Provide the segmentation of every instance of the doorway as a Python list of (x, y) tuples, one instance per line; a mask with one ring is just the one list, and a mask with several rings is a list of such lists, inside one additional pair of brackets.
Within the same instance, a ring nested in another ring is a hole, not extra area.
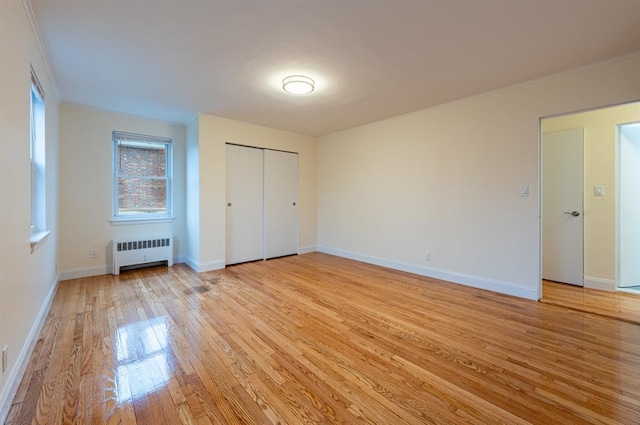
[[(540, 121), (541, 147), (541, 216), (543, 215), (545, 194), (549, 184), (556, 185), (564, 183), (545, 175), (544, 166), (544, 140), (549, 134), (574, 129), (583, 129), (583, 186), (582, 190), (583, 202), (582, 214), (583, 220), (583, 284), (585, 288), (609, 291), (615, 291), (619, 289), (617, 284), (624, 275), (625, 261), (620, 262), (621, 257), (620, 240), (620, 191), (626, 193), (619, 183), (620, 157), (619, 153), (621, 126), (630, 123), (640, 123), (640, 101), (606, 108), (545, 118)], [(549, 256), (547, 238), (544, 232), (545, 220), (542, 216), (541, 236), (542, 244), (542, 271)], [(640, 253), (640, 240), (635, 248), (627, 248), (627, 253), (636, 256)], [(572, 213), (580, 210), (568, 208), (565, 212)], [(640, 167), (640, 158), (635, 168)], [(625, 133), (632, 131), (630, 126)]]
[(618, 212), (617, 216), (618, 254), (617, 287), (621, 289), (640, 293), (640, 261), (638, 261), (638, 253), (640, 253), (640, 122), (622, 124), (618, 125), (618, 150), (617, 154), (618, 164)]

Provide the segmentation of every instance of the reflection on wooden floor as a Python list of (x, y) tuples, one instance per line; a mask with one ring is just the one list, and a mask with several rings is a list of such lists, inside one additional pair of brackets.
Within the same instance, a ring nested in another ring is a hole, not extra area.
[(633, 294), (622, 292), (608, 292), (585, 288), (572, 285), (548, 281), (543, 281), (543, 291), (542, 302), (549, 304), (560, 306), (638, 324), (640, 324), (640, 295)]
[(142, 270), (61, 282), (9, 414), (8, 424), (300, 424), (535, 424), (640, 424), (640, 326), (537, 302), (529, 301), (377, 267), (323, 254), (315, 253), (235, 266), (220, 271), (198, 274), (183, 265)]

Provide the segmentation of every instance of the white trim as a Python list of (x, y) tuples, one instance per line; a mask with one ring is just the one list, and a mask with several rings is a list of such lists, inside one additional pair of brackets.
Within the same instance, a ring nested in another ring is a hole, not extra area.
[[(127, 113), (113, 109), (109, 109), (105, 107), (99, 108), (71, 102), (63, 101), (59, 104), (69, 107), (88, 110), (93, 111), (102, 112), (106, 112), (110, 114), (117, 115), (123, 117), (134, 117), (145, 120), (150, 121), (156, 122), (164, 124), (172, 124), (184, 126), (184, 122), (179, 120), (173, 121), (170, 119), (165, 120), (146, 115), (137, 114), (131, 113)], [(166, 138), (171, 138), (171, 136), (166, 136)], [(167, 134), (171, 132), (168, 129)], [(163, 135), (158, 137), (164, 137)]]
[(46, 231), (42, 232), (34, 233), (31, 236), (30, 240), (31, 252), (32, 253), (42, 245), (48, 238), (51, 233), (51, 231)]
[(200, 263), (189, 257), (184, 257), (185, 263), (197, 273), (201, 273), (211, 271), (224, 269), (226, 266), (225, 260), (218, 260), (202, 263)]
[(542, 128), (542, 118), (538, 117), (538, 125), (537, 132), (538, 130), (537, 149), (538, 158), (537, 175), (538, 194), (537, 202), (538, 224), (538, 244), (537, 273), (536, 280), (538, 284), (536, 289), (537, 293), (537, 299), (540, 300), (543, 298), (543, 283), (542, 279), (543, 273), (543, 229), (542, 206), (543, 195), (542, 184), (542, 139), (543, 135)]
[(616, 284), (614, 280), (609, 279), (605, 279), (594, 277), (584, 276), (583, 282), (584, 288), (600, 290), (605, 291), (609, 291), (611, 292), (616, 291)]
[(184, 259), (184, 263), (188, 265), (193, 271), (197, 271), (197, 262), (191, 258), (187, 256), (185, 256)]
[(44, 63), (47, 74), (56, 99), (58, 104), (61, 98), (60, 97), (58, 87), (52, 71), (51, 63), (37, 23), (30, 0), (22, 0), (23, 7), (25, 11), (26, 16), (29, 23), (41, 56)]
[(105, 265), (100, 265), (98, 266), (92, 266), (84, 267), (62, 270), (60, 273), (60, 280), (64, 281), (67, 280), (103, 275), (112, 273), (112, 267), (108, 267)]
[(200, 113), (195, 113), (192, 117), (182, 124), (186, 125), (185, 126), (185, 127), (190, 125), (193, 121), (199, 118)]
[(38, 313), (20, 353), (18, 356), (5, 384), (4, 389), (0, 395), (0, 423), (4, 423), (8, 415), (10, 408), (26, 369), (30, 358), (48, 313), (60, 281), (60, 273), (55, 278), (55, 279)]
[[(414, 111), (385, 118), (370, 124), (375, 125), (379, 124), (400, 118), (409, 117), (422, 113), (426, 109), (433, 110), (446, 107), (471, 100), (490, 96), (540, 83), (549, 80), (559, 79), (570, 75), (606, 66), (612, 64), (620, 62), (640, 56), (640, 50), (627, 54), (578, 67), (547, 75), (521, 82), (478, 93), (472, 95), (425, 107)], [(615, 106), (621, 104), (636, 102), (639, 99), (631, 97), (626, 100), (615, 104), (605, 106)], [(349, 129), (335, 131), (326, 135), (340, 134), (351, 129)], [(553, 114), (539, 118), (549, 118), (557, 116)], [(582, 111), (573, 111), (576, 113), (588, 111), (593, 109), (587, 109)], [(559, 115), (566, 115), (564, 112)], [(595, 109), (600, 109), (603, 107), (599, 107)]]
[[(102, 275), (113, 274), (113, 267), (104, 265), (97, 266), (92, 266), (68, 269), (60, 271), (60, 280), (62, 281)], [(180, 257), (174, 257), (174, 264), (181, 263), (186, 263), (190, 265), (188, 257), (178, 256)]]
[(440, 269), (425, 267), (403, 262), (370, 256), (324, 246), (318, 245), (317, 250), (320, 252), (394, 269), (449, 282), (523, 298), (536, 301), (538, 300), (538, 289), (534, 287), (526, 287), (510, 282), (501, 281), (468, 275), (464, 274)]
[(299, 247), (298, 250), (298, 254), (300, 255), (315, 252), (317, 251), (317, 247), (315, 245), (313, 246)]
[(154, 217), (143, 218), (139, 217), (135, 218), (112, 218), (110, 221), (112, 226), (134, 225), (147, 224), (172, 223), (175, 219), (174, 217), (168, 216), (154, 218)]

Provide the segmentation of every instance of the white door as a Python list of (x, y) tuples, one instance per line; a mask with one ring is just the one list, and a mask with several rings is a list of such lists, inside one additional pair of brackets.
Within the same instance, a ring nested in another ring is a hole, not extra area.
[(265, 226), (265, 258), (273, 258), (288, 255), (296, 254), (298, 246), (298, 216), (297, 212), (298, 168), (298, 155), (294, 153), (269, 150), (264, 150), (264, 192), (265, 208), (264, 212)]
[(583, 129), (574, 129), (544, 134), (542, 146), (543, 154), (542, 174), (543, 238), (543, 279), (583, 286), (584, 275), (583, 260)]
[(264, 235), (263, 212), (263, 150), (233, 145), (226, 145), (226, 265), (256, 260), (264, 258), (263, 241)]

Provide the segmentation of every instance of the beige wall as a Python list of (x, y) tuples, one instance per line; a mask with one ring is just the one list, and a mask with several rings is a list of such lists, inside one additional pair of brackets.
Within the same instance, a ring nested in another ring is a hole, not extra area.
[[(5, 373), (0, 372), (0, 424), (4, 420), (12, 392), (20, 376), (20, 367), (28, 352), (29, 344), (37, 334), (39, 324), (45, 313), (43, 307), (55, 289), (58, 233), (57, 194), (58, 164), (58, 108), (56, 95), (34, 37), (21, 0), (3, 0), (0, 4), (0, 93), (0, 136), (2, 140), (2, 151), (0, 159), (0, 221), (0, 348), (8, 346), (8, 364)], [(30, 84), (30, 65), (33, 67), (45, 91), (46, 127), (45, 135), (46, 151), (46, 225), (51, 234), (32, 254), (30, 247)]]
[[(575, 128), (584, 128), (584, 263), (585, 285), (589, 286), (591, 281), (615, 282), (616, 183), (616, 164), (617, 124), (626, 123), (640, 120), (640, 103), (633, 103), (609, 108), (544, 119), (542, 123), (542, 133), (548, 133)], [(594, 185), (603, 185), (605, 189), (605, 197), (594, 197)]]
[[(60, 258), (59, 265), (63, 279), (100, 274), (111, 272), (112, 258), (110, 241), (117, 238), (174, 234), (174, 257), (179, 258), (186, 249), (185, 214), (185, 158), (186, 130), (184, 125), (170, 123), (72, 105), (62, 104), (60, 116)], [(113, 175), (112, 162), (113, 152), (112, 131), (120, 131), (171, 138), (173, 147), (173, 209), (175, 220), (171, 223), (128, 224), (112, 225), (110, 221), (112, 216), (112, 195)], [(93, 259), (88, 255), (91, 248), (98, 249), (99, 257)]]
[[(299, 247), (301, 251), (314, 250), (316, 243), (317, 210), (316, 197), (316, 173), (317, 167), (316, 138), (205, 114), (200, 114), (197, 119), (199, 142), (197, 146), (199, 150), (199, 193), (191, 195), (188, 200), (188, 211), (198, 207), (198, 224), (190, 222), (188, 226), (197, 225), (199, 238), (198, 252), (188, 254), (190, 264), (197, 270), (207, 270), (224, 267), (225, 261), (225, 143), (231, 143), (296, 152), (299, 154)], [(189, 149), (197, 149), (190, 142)]]
[[(584, 70), (451, 103), (319, 138), (318, 144), (318, 245), (320, 250), (466, 284), (537, 299), (540, 279), (539, 167), (539, 117), (640, 99), (640, 55)], [(529, 185), (529, 197), (520, 197), (520, 188)], [(431, 262), (424, 261), (426, 250), (431, 252)]]

